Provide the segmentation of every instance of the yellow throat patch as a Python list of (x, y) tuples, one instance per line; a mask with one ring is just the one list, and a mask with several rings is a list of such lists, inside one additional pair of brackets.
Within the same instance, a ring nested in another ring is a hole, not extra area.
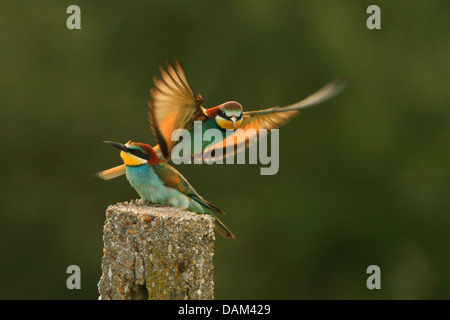
[(121, 150), (120, 155), (124, 162), (126, 166), (139, 166), (143, 164), (147, 163), (147, 160), (137, 157), (129, 153), (122, 151)]
[(236, 122), (236, 127), (234, 124), (231, 120), (228, 120), (223, 118), (219, 116), (216, 117), (216, 122), (219, 127), (223, 129), (235, 129), (239, 128), (242, 122), (242, 119), (237, 121)]

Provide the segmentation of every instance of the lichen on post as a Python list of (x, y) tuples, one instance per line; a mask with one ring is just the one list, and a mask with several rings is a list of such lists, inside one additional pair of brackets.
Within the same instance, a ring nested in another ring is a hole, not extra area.
[(214, 298), (213, 265), (212, 261), (214, 252), (214, 218), (208, 215), (199, 214), (173, 207), (150, 204), (142, 200), (120, 203), (107, 207), (103, 236), (104, 245), (102, 263), (102, 275), (98, 285), (99, 293), (99, 299), (113, 299), (117, 300), (136, 299), (194, 299), (205, 300)]

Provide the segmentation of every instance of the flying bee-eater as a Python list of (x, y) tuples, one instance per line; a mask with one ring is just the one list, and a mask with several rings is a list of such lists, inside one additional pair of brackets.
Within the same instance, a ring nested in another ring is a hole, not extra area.
[(150, 145), (131, 141), (125, 144), (108, 141), (104, 141), (121, 150), (120, 155), (124, 162), (126, 175), (129, 182), (142, 199), (153, 203), (165, 205), (171, 205), (182, 209), (186, 209), (201, 214), (207, 214), (212, 215), (215, 219), (215, 229), (223, 238), (235, 238), (234, 234), (217, 218), (216, 214), (224, 214), (224, 212), (200, 196), (183, 176), (174, 168), (167, 163), (161, 160), (154, 149)]
[[(149, 102), (149, 120), (151, 128), (159, 144), (154, 148), (159, 157), (168, 161), (171, 157), (171, 150), (177, 142), (172, 140), (172, 133), (177, 129), (186, 129), (190, 131), (192, 140), (191, 145), (195, 145), (195, 140), (202, 136), (194, 133), (193, 128), (194, 121), (202, 121), (202, 132), (212, 128), (221, 130), (224, 135), (227, 129), (240, 129), (226, 139), (213, 143), (201, 140), (202, 151), (214, 152), (213, 150), (219, 148), (223, 150), (221, 154), (225, 157), (231, 156), (230, 152), (236, 152), (237, 148), (225, 148), (225, 143), (241, 141), (248, 142), (254, 136), (257, 140), (259, 129), (274, 129), (283, 125), (298, 114), (300, 110), (315, 106), (328, 100), (340, 93), (347, 86), (347, 82), (340, 79), (335, 80), (301, 101), (284, 107), (276, 107), (254, 111), (244, 111), (242, 105), (235, 101), (229, 101), (208, 109), (202, 106), (204, 99), (201, 94), (196, 95), (190, 86), (184, 71), (179, 61), (175, 59), (175, 66), (168, 62), (166, 69), (160, 67), (161, 78), (154, 77), (154, 86), (151, 90), (151, 98)], [(125, 174), (125, 166), (121, 165), (110, 169), (99, 172), (98, 176), (103, 179), (108, 180)], [(243, 136), (247, 132), (252, 132), (252, 134)], [(247, 129), (255, 129), (251, 131)]]

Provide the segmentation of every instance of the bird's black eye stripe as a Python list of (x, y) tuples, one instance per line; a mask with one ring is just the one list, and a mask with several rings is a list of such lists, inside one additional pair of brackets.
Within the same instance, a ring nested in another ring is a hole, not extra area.
[(128, 152), (132, 153), (134, 155), (143, 159), (147, 160), (151, 157), (149, 155), (143, 152), (141, 151), (143, 150), (138, 149), (134, 149), (128, 148)]
[(226, 117), (224, 113), (223, 110), (219, 109), (217, 111), (217, 115), (218, 115), (223, 118), (227, 118)]

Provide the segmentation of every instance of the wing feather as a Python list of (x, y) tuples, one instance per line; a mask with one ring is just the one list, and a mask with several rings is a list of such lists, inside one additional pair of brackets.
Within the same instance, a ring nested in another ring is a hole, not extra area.
[(159, 177), (164, 183), (166, 185), (181, 192), (182, 193), (194, 199), (201, 204), (212, 210), (217, 213), (221, 213), (224, 214), (224, 212), (220, 209), (199, 195), (196, 191), (184, 177), (181, 173), (171, 166), (164, 162), (160, 162), (152, 167), (155, 171)]
[(176, 59), (175, 67), (168, 61), (166, 70), (160, 66), (161, 78), (154, 78), (154, 86), (151, 90), (151, 98), (149, 102), (149, 119), (152, 130), (161, 148), (162, 153), (165, 159), (169, 159), (171, 150), (173, 146), (172, 137), (172, 133), (175, 129), (182, 128), (187, 128), (196, 120), (201, 117), (206, 117), (204, 109), (201, 105), (204, 98), (200, 95), (195, 96), (192, 89), (189, 84), (180, 62)]
[[(222, 154), (223, 158), (232, 156), (244, 150), (259, 139), (261, 134), (267, 135), (267, 131), (260, 133), (259, 129), (264, 129), (268, 130), (275, 129), (285, 124), (299, 113), (299, 110), (308, 108), (324, 102), (340, 93), (347, 86), (347, 82), (338, 78), (306, 98), (294, 104), (284, 107), (275, 107), (267, 109), (255, 111), (248, 111), (243, 113), (244, 118), (240, 127), (232, 134), (228, 136), (223, 140), (207, 148), (203, 151), (203, 155), (210, 154)], [(206, 155), (203, 160), (212, 160), (212, 156), (210, 159)], [(234, 148), (226, 148), (227, 145), (234, 145)], [(218, 149), (222, 149), (221, 153), (216, 152)], [(216, 155), (215, 159), (221, 158)]]
[(262, 110), (254, 111), (249, 111), (243, 112), (244, 116), (254, 116), (258, 115), (261, 116), (280, 113), (285, 112), (296, 111), (312, 107), (324, 102), (332, 98), (344, 90), (347, 86), (348, 82), (342, 79), (337, 79), (329, 83), (317, 91), (306, 98), (298, 102), (288, 106), (282, 107), (278, 107), (270, 108)]

